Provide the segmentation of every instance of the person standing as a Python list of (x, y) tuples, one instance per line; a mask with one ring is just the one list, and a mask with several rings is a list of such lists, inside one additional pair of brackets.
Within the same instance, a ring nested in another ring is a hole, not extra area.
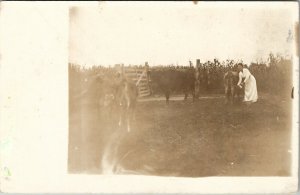
[[(258, 98), (256, 81), (255, 77), (251, 74), (249, 70), (242, 65), (244, 64), (240, 64), (238, 65), (239, 77), (238, 85), (241, 89), (243, 84), (245, 88), (244, 89), (245, 93), (244, 94), (244, 99), (243, 101), (247, 103), (252, 103), (256, 102)], [(245, 80), (242, 82), (243, 78)]]

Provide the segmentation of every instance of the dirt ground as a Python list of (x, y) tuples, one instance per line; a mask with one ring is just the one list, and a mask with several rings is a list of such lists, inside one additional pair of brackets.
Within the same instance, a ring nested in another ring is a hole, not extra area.
[[(159, 98), (140, 101), (137, 105), (136, 119), (132, 125), (132, 130), (129, 134), (125, 129), (119, 128), (116, 121), (112, 120), (113, 116), (103, 115), (101, 120), (97, 114), (97, 106), (87, 99), (70, 104), (69, 149), (69, 173), (78, 173), (101, 174), (107, 172), (118, 174), (136, 174), (166, 176), (194, 177), (209, 176), (290, 176), (290, 166), (291, 158), (290, 147), (291, 125), (291, 100), (266, 96), (261, 96), (258, 102), (249, 106), (239, 103), (232, 105), (224, 105), (224, 97), (213, 96), (201, 98), (193, 104), (191, 100), (186, 101), (171, 99), (169, 106)], [(115, 163), (116, 167), (108, 166)]]

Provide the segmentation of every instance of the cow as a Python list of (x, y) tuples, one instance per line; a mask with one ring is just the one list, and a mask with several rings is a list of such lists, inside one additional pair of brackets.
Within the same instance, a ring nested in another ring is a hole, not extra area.
[(237, 85), (239, 79), (239, 75), (238, 72), (233, 71), (229, 70), (231, 71), (227, 71), (224, 75), (224, 79), (225, 95), (226, 100), (225, 101), (226, 104), (230, 101), (232, 105), (234, 102), (235, 96), (237, 95), (239, 99), (241, 91), (241, 90)]
[(99, 116), (99, 120), (106, 122), (110, 121), (114, 124), (115, 118), (117, 118), (119, 127), (122, 128), (124, 123), (126, 124), (126, 128), (129, 133), (131, 129), (131, 122), (135, 117), (135, 110), (137, 101), (138, 93), (138, 89), (136, 85), (129, 79), (123, 77), (119, 72), (114, 75), (109, 77), (103, 74), (99, 74), (95, 76), (90, 78), (90, 83), (86, 89), (79, 95), (76, 97), (82, 97), (88, 94), (92, 95), (96, 101), (97, 109), (97, 115)]
[(184, 94), (184, 100), (187, 100), (188, 95), (191, 94), (193, 97), (193, 102), (195, 99), (195, 75), (194, 70), (193, 68), (183, 69), (177, 70), (179, 69), (164, 68), (162, 69), (155, 69), (151, 71), (151, 78), (152, 82), (156, 84), (156, 90), (162, 91), (165, 96), (167, 106), (169, 103), (170, 95), (175, 92), (185, 93)]
[(131, 130), (131, 122), (136, 119), (135, 118), (135, 113), (138, 96), (138, 89), (135, 83), (130, 80), (131, 79), (126, 78), (122, 78), (121, 82), (119, 83), (117, 87), (116, 100), (116, 105), (117, 103), (120, 109), (119, 112), (119, 126), (122, 127), (124, 123), (125, 124), (126, 124), (127, 131), (130, 132)]

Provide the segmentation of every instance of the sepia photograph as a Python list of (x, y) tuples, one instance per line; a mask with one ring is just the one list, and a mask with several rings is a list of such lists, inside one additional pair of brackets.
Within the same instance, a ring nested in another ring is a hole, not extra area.
[(6, 193), (31, 193), (132, 194), (288, 194), (298, 191), (299, 123), (299, 2), (276, 2), (172, 1), (168, 2), (108, 1), (15, 2), (1, 1), (0, 9), (0, 191)]
[(294, 40), (296, 35), (292, 12), (280, 7), (220, 6), (216, 3), (210, 6), (201, 7), (201, 2), (189, 2), (190, 6), (165, 6), (159, 3), (149, 8), (144, 5), (136, 7), (134, 3), (127, 6), (104, 6), (100, 8), (71, 7), (69, 11), (69, 129), (68, 166), (69, 173), (81, 174), (143, 175), (187, 177), (224, 176), (291, 176), (291, 145), (293, 82), (292, 77)]

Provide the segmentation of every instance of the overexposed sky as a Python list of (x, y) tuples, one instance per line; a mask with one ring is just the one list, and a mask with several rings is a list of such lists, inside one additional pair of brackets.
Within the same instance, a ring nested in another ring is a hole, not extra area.
[(70, 19), (69, 58), (70, 62), (88, 66), (95, 65), (112, 65), (120, 63), (129, 64), (143, 64), (147, 60), (150, 65), (173, 64), (188, 65), (189, 60), (194, 61), (199, 58), (202, 62), (216, 58), (221, 60), (232, 59), (236, 60), (241, 59), (245, 62), (255, 61), (261, 58), (265, 59), (270, 52), (285, 54), (290, 54), (293, 48), (293, 42), (287, 41), (291, 30), (293, 39), (294, 25), (295, 4), (274, 3), (224, 3), (200, 2), (196, 5), (192, 2), (142, 2), (138, 3), (134, 2), (120, 3), (104, 2), (94, 7), (78, 7), (70, 9)]

